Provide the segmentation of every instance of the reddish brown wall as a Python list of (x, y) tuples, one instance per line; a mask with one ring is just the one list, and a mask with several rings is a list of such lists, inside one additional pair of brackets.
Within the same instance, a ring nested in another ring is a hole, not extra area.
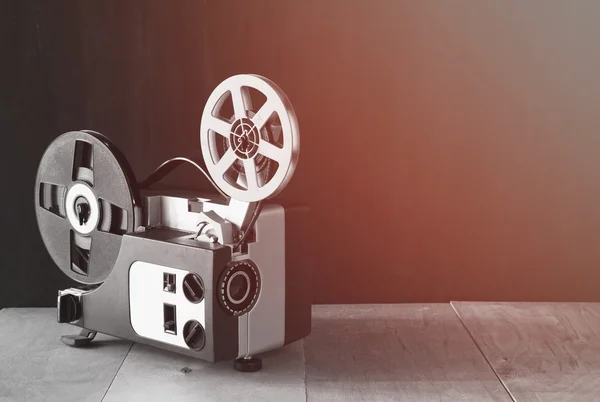
[[(197, 155), (199, 116), (210, 90), (230, 74), (251, 72), (268, 76), (282, 87), (296, 107), (301, 126), (302, 148), (298, 172), (282, 195), (311, 204), (317, 221), (312, 236), (319, 253), (314, 285), (316, 302), (388, 302), (466, 300), (600, 300), (600, 23), (600, 2), (531, 1), (527, 2), (460, 1), (446, 2), (350, 1), (276, 1), (248, 2), (150, 1), (72, 2), (56, 9), (40, 1), (21, 7), (18, 31), (30, 39), (20, 46), (39, 46), (37, 70), (44, 75), (30, 94), (46, 93), (27, 116), (46, 116), (48, 123), (27, 132), (16, 119), (16, 130), (37, 144), (23, 159), (30, 176), (45, 144), (62, 131), (83, 126), (105, 132), (125, 150), (140, 178), (168, 156)], [(50, 265), (39, 240), (34, 240), (36, 261), (4, 256), (3, 268)], [(16, 231), (36, 235), (33, 210), (26, 205), (26, 228), (15, 223)], [(32, 176), (16, 187), (21, 200), (30, 199)], [(49, 300), (55, 289), (49, 284), (39, 290)], [(25, 274), (11, 274), (18, 285), (24, 282)], [(16, 47), (24, 61), (28, 49)]]

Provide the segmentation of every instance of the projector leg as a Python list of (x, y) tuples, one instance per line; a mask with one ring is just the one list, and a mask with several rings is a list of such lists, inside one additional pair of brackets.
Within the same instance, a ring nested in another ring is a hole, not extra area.
[(262, 369), (262, 359), (250, 356), (243, 358), (239, 358), (234, 361), (234, 367), (236, 371), (249, 373), (250, 372), (256, 372)]
[(97, 332), (84, 329), (83, 328), (79, 335), (64, 335), (60, 338), (63, 343), (69, 346), (74, 347), (85, 347), (90, 345), (92, 341), (96, 336)]

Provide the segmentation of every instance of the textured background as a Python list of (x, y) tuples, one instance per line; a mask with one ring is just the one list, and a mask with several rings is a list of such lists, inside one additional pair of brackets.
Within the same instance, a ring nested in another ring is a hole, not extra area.
[[(300, 120), (302, 147), (298, 171), (282, 195), (312, 205), (316, 222), (311, 235), (318, 251), (314, 287), (315, 302), (390, 302), (462, 300), (600, 300), (600, 46), (599, 1), (444, 1), (422, 2), (366, 0), (215, 2), (187, 1), (0, 1), (1, 82), (3, 157), (2, 237), (0, 306), (53, 304), (57, 287), (69, 285), (49, 259), (38, 234), (33, 207), (33, 182), (39, 159), (50, 140), (65, 131), (87, 127), (107, 134), (127, 155), (139, 180), (166, 158), (178, 155), (199, 157), (198, 122), (208, 93), (222, 80), (235, 73), (257, 73), (271, 78), (289, 95)], [(202, 182), (196, 174), (187, 171), (172, 180), (195, 186)]]

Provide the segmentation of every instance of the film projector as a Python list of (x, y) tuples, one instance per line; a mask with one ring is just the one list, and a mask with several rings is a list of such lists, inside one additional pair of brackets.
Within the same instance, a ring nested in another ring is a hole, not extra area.
[[(237, 75), (224, 80), (209, 97), (201, 118), (200, 141), (203, 162), (180, 157), (167, 160), (142, 182), (137, 182), (125, 158), (107, 137), (93, 131), (72, 131), (59, 136), (46, 149), (38, 169), (35, 191), (37, 221), (44, 244), (57, 266), (81, 286), (58, 291), (58, 321), (81, 327), (81, 334), (64, 336), (60, 339), (68, 345), (82, 347), (90, 344), (98, 332), (214, 362), (233, 359), (238, 371), (257, 371), (263, 366), (258, 354), (275, 349), (307, 336), (311, 328), (311, 308), (309, 274), (311, 267), (308, 234), (309, 208), (266, 201), (283, 190), (293, 175), (299, 157), (299, 128), (293, 108), (285, 94), (271, 80), (255, 75)], [(173, 189), (159, 191), (155, 185), (170, 172), (182, 164), (192, 164), (217, 190), (210, 194)]]

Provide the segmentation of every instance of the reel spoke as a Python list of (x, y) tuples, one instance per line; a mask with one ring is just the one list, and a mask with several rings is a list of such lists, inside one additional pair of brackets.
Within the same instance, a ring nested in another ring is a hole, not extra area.
[(122, 200), (119, 199), (119, 195), (113, 193), (115, 191), (114, 187), (106, 177), (101, 177), (103, 178), (97, 180), (94, 187), (94, 192), (98, 199), (102, 199), (107, 202), (113, 205), (119, 206), (123, 205)]
[(251, 119), (254, 124), (258, 130), (261, 130), (275, 112), (276, 111), (273, 102), (267, 100), (263, 106), (259, 110)]
[(62, 263), (62, 266), (70, 266), (70, 248), (64, 246), (70, 244), (71, 226), (67, 219), (59, 216), (39, 206), (37, 216), (39, 226), (51, 230), (52, 236), (46, 244), (48, 251), (57, 263)]
[(96, 231), (91, 236), (91, 247), (89, 251), (89, 257), (88, 276), (92, 277), (105, 276), (112, 270), (120, 249), (122, 236), (106, 232)]
[(253, 159), (245, 159), (243, 162), (245, 173), (247, 186), (248, 190), (255, 190), (259, 188), (256, 169), (255, 164)]
[(222, 177), (235, 161), (237, 158), (235, 153), (233, 149), (229, 148), (221, 158), (214, 166), (214, 171), (217, 176)]
[(258, 153), (281, 164), (285, 162), (286, 156), (282, 149), (272, 144), (267, 141), (260, 141), (258, 149)]
[(251, 106), (250, 96), (247, 87), (240, 86), (236, 87), (230, 89), (231, 96), (234, 112), (235, 119), (247, 118), (247, 111)]
[(71, 229), (70, 224), (67, 219), (48, 210), (38, 206), (40, 212), (39, 217), (43, 222), (45, 224), (52, 227), (56, 232), (57, 237), (60, 237), (60, 235), (63, 231), (68, 233)]
[(64, 144), (60, 144), (60, 148), (53, 156), (53, 160), (44, 167), (44, 169), (40, 169), (38, 175), (38, 181), (63, 186), (69, 186), (72, 182), (72, 171), (74, 160), (75, 146), (64, 146)]
[(113, 155), (107, 152), (95, 152), (94, 174), (95, 178), (93, 189), (96, 197), (122, 209), (131, 204), (131, 197), (129, 188), (127, 188), (129, 185), (123, 177), (116, 181), (115, 173), (120, 170), (118, 164)]
[(209, 116), (207, 123), (207, 128), (213, 131), (218, 134), (227, 138), (229, 137), (231, 128), (231, 124), (219, 118), (213, 116)]

